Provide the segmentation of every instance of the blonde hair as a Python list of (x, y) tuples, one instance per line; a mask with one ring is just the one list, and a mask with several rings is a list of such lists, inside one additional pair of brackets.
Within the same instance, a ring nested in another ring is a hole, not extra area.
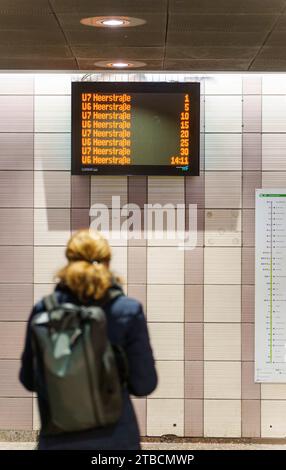
[(112, 273), (109, 269), (109, 263), (111, 259), (111, 249), (106, 239), (98, 232), (87, 229), (78, 231), (72, 236), (68, 242), (65, 252), (68, 264), (59, 271), (56, 276), (58, 280), (69, 288), (82, 302), (86, 302), (90, 300), (98, 300), (103, 298), (109, 288), (112, 284), (113, 277)]

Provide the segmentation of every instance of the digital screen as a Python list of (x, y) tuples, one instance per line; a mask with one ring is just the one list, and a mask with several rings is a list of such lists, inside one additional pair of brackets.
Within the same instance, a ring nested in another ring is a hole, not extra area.
[(73, 82), (72, 87), (72, 174), (131, 175), (199, 175), (199, 131), (200, 87), (199, 83), (131, 83)]

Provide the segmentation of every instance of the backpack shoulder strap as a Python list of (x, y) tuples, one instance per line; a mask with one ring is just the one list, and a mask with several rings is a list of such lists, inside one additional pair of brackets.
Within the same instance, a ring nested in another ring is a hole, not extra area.
[(55, 310), (59, 307), (59, 303), (56, 295), (54, 291), (53, 293), (43, 298), (44, 305), (46, 309), (49, 313)]

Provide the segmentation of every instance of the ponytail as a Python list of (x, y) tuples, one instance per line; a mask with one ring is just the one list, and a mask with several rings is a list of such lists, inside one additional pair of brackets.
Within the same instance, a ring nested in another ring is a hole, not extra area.
[(108, 242), (101, 234), (87, 230), (82, 230), (75, 233), (71, 238), (68, 243), (66, 251), (66, 256), (68, 260), (68, 264), (57, 273), (57, 278), (62, 284), (67, 286), (79, 299), (80, 301), (84, 303), (90, 300), (99, 300), (103, 298), (108, 290), (112, 285), (113, 277), (112, 273), (109, 269), (109, 264), (111, 257), (111, 251)]

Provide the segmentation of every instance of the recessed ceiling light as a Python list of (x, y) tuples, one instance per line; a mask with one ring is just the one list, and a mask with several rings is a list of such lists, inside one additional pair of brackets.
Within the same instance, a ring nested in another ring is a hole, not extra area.
[(106, 60), (102, 61), (98, 61), (94, 63), (94, 65), (103, 68), (114, 68), (119, 69), (134, 68), (138, 68), (143, 67), (147, 64), (146, 63), (137, 61), (128, 62), (123, 60), (115, 60), (113, 61), (109, 60)]
[(108, 28), (109, 27), (114, 28), (119, 27), (129, 27), (138, 26), (146, 23), (146, 21), (142, 19), (130, 17), (122, 16), (98, 16), (94, 17), (90, 17), (81, 19), (80, 23), (87, 26), (98, 27), (104, 27)]
[(109, 66), (119, 68), (123, 68), (131, 66), (132, 64), (127, 63), (123, 62), (116, 62), (108, 64)]
[(113, 27), (120, 26), (124, 25), (124, 20), (120, 19), (110, 19), (102, 21), (102, 23), (103, 25)]

